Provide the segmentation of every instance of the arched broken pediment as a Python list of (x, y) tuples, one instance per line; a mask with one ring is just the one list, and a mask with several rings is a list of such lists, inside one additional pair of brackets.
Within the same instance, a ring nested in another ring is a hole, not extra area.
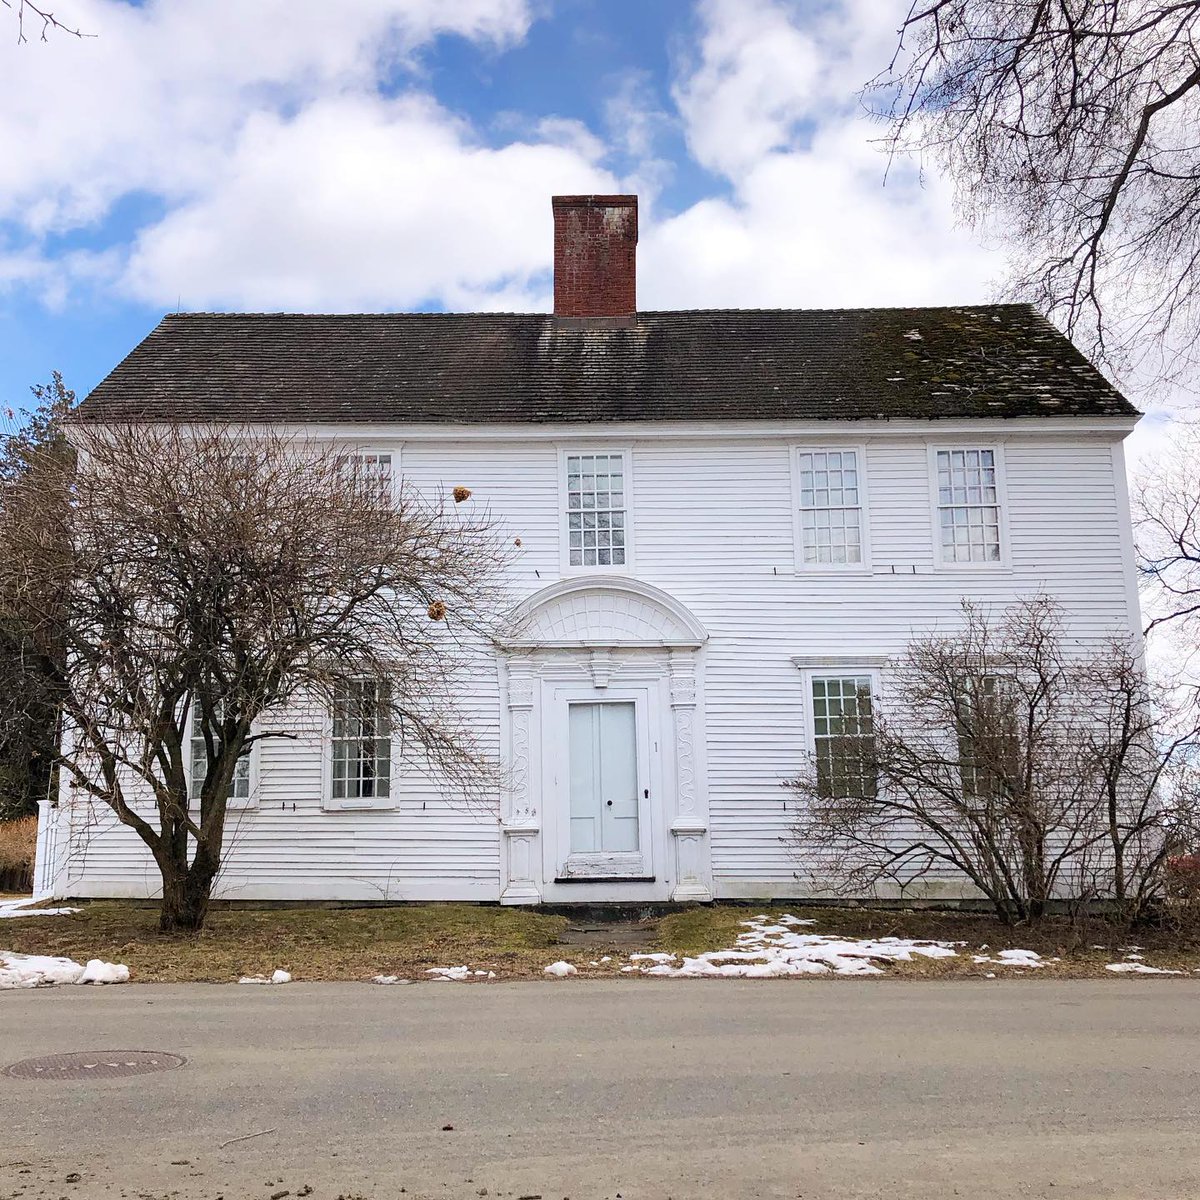
[(662, 590), (629, 577), (586, 577), (567, 579), (540, 590), (516, 608), (507, 645), (514, 647), (658, 647), (697, 648), (708, 639), (705, 629), (689, 610)]

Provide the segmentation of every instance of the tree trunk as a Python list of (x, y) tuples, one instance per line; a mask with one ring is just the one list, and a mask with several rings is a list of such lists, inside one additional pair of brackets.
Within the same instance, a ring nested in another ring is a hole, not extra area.
[(219, 856), (210, 855), (202, 843), (197, 849), (191, 865), (187, 861), (187, 842), (185, 837), (177, 852), (159, 860), (163, 881), (159, 928), (162, 933), (185, 932), (198, 932), (203, 928), (210, 906), (212, 887), (220, 866)]

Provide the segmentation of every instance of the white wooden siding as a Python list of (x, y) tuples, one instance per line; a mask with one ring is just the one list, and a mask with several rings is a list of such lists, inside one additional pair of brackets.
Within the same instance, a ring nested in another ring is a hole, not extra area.
[[(793, 802), (779, 782), (797, 769), (806, 744), (806, 695), (796, 655), (889, 656), (917, 633), (956, 625), (961, 597), (1002, 604), (1044, 588), (1063, 602), (1072, 633), (1088, 641), (1131, 627), (1131, 567), (1117, 431), (1102, 433), (1047, 432), (1047, 425), (998, 422), (965, 438), (980, 446), (1004, 444), (1011, 567), (935, 567), (929, 446), (965, 440), (931, 425), (926, 435), (881, 424), (852, 432), (812, 429), (768, 437), (704, 435), (663, 427), (608, 440), (630, 448), (632, 541), (638, 577), (688, 606), (711, 635), (701, 655), (712, 865), (717, 896), (803, 895), (820, 889), (819, 867), (795, 859), (784, 844)], [(497, 815), (456, 807), (418, 776), (397, 771), (395, 808), (378, 812), (328, 812), (322, 806), (322, 748), (312, 723), (298, 720), (300, 740), (267, 741), (260, 749), (258, 808), (236, 814), (221, 894), (248, 898), (497, 899), (501, 885)], [(562, 429), (494, 439), (371, 434), (371, 447), (396, 451), (406, 481), (423, 490), (471, 487), (471, 507), (487, 509), (522, 544), (512, 571), (513, 602), (561, 578), (559, 462), (562, 451), (595, 444), (601, 431)], [(870, 572), (795, 571), (792, 450), (848, 443), (865, 444)], [(67, 887), (72, 894), (152, 895), (157, 875), (135, 836), (107, 820), (72, 842)], [(500, 720), (495, 666), (482, 663), (472, 701), (489, 742), (498, 744)]]

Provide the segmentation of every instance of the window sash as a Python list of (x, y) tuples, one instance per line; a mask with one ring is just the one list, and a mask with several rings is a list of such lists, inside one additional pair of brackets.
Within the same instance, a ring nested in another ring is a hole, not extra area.
[(996, 450), (983, 448), (937, 449), (935, 459), (937, 486), (939, 534), (942, 560), (946, 562), (1000, 562), (1002, 557), (1001, 511)]
[(869, 674), (812, 676), (810, 687), (818, 795), (826, 799), (849, 797), (872, 798), (876, 793), (877, 783), (872, 764), (874, 753), (874, 708), (872, 678)]
[(864, 562), (863, 530), (862, 481), (858, 451), (851, 449), (834, 450), (797, 450), (797, 474), (801, 563), (805, 566), (835, 566), (860, 565)]
[(392, 743), (390, 725), (388, 685), (383, 681), (359, 679), (343, 681), (335, 691), (332, 716), (331, 745), (332, 799), (352, 801), (390, 798)]
[(960, 713), (956, 730), (961, 784), (965, 798), (983, 801), (1000, 798), (1006, 790), (1006, 781), (1015, 779), (1020, 763), (1020, 739), (1015, 708), (1015, 697), (1012, 678), (999, 674), (977, 676), (974, 681), (963, 679), (960, 684)]
[[(190, 738), (190, 792), (192, 800), (199, 801), (208, 767), (207, 750), (200, 721), (194, 713), (191, 721)], [(234, 774), (226, 798), (227, 802), (249, 802), (251, 786), (251, 749), (245, 749), (235, 764)], [(224, 703), (218, 700), (215, 710), (215, 719), (219, 722), (224, 719)]]
[(626, 520), (627, 474), (624, 452), (606, 452), (591, 454), (567, 454), (565, 458), (567, 562), (572, 567), (600, 567), (623, 566), (627, 565), (627, 524)]

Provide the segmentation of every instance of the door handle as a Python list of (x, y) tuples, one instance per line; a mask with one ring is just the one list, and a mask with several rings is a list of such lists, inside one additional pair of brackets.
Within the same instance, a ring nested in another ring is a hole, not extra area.
[(613, 802), (611, 799), (606, 802), (607, 807), (611, 807), (613, 806)]

